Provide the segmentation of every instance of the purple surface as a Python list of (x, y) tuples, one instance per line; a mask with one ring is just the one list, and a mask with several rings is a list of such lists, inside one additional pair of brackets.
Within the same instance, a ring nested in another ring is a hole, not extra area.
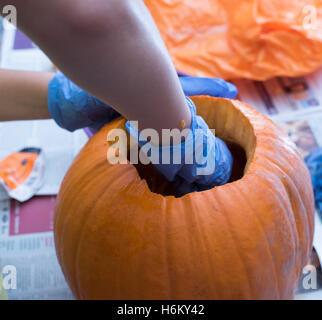
[(36, 47), (33, 43), (27, 36), (17, 29), (16, 32), (15, 36), (14, 45), (13, 49), (16, 50), (25, 49), (29, 49), (36, 48)]
[(189, 76), (188, 74), (183, 72), (177, 71), (178, 76), (180, 77), (184, 77)]
[(91, 128), (85, 128), (84, 130), (88, 137), (91, 138), (97, 131)]

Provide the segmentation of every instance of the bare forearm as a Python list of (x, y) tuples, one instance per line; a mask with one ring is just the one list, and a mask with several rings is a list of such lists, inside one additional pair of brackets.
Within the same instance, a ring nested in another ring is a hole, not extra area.
[(81, 87), (105, 102), (111, 105), (128, 119), (139, 120), (140, 128), (177, 128), (181, 120), (185, 120), (190, 125), (190, 114), (174, 68), (161, 38), (149, 13), (141, 0), (94, 0), (90, 2), (82, 0), (57, 0), (53, 1), (33, 0), (14, 0), (10, 2), (17, 7), (18, 15), (18, 26), (32, 38), (48, 55), (62, 71)]
[(22, 120), (41, 119), (46, 119), (50, 118), (47, 101), (48, 89), (48, 84), (55, 74), (50, 73), (32, 72), (8, 70), (1, 69), (0, 72), (0, 121)]

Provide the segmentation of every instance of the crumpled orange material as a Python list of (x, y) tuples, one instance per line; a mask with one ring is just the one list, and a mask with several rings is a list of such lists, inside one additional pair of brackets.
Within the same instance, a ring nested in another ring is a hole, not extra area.
[(177, 70), (196, 76), (220, 77), (225, 79), (244, 78), (263, 80), (276, 76), (297, 76), (309, 73), (319, 68), (322, 64), (322, 0), (144, 0), (155, 20), (171, 55)]

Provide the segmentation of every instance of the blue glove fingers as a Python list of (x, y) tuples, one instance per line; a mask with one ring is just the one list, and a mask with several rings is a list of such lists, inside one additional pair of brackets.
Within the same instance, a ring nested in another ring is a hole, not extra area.
[(228, 182), (230, 178), (233, 164), (233, 158), (225, 142), (222, 140), (216, 137), (216, 170), (214, 175), (212, 178), (215, 184), (213, 185), (222, 185)]
[[(191, 190), (196, 191), (200, 191), (210, 189), (210, 188), (224, 184), (230, 179), (233, 162), (232, 156), (228, 148), (224, 142), (215, 136), (210, 131), (207, 124), (200, 116), (196, 116), (196, 110), (195, 106), (191, 100), (187, 98), (188, 103), (192, 116), (192, 122), (191, 129), (195, 139), (193, 152), (194, 152), (195, 161), (199, 158), (200, 159), (206, 160), (205, 165), (201, 165), (198, 161), (191, 165), (184, 165), (178, 173), (178, 174), (186, 183), (182, 183), (177, 190), (185, 195), (187, 188), (187, 183), (190, 183)], [(206, 154), (206, 158), (202, 157)], [(199, 173), (203, 171), (203, 175)], [(198, 130), (199, 135), (196, 134)]]
[(184, 91), (185, 95), (189, 96), (204, 95), (208, 95), (216, 97), (233, 98), (237, 95), (238, 91), (235, 85), (218, 78), (208, 78), (186, 77), (179, 77), (181, 85)]
[[(173, 156), (178, 150), (181, 155), (181, 164), (174, 164), (172, 160), (170, 164), (162, 164), (153, 163), (157, 171), (161, 173), (167, 180), (173, 182), (178, 194), (183, 195), (190, 192), (206, 190), (211, 188), (228, 182), (231, 175), (233, 160), (231, 153), (224, 142), (214, 136), (203, 119), (196, 115), (196, 108), (191, 100), (187, 98), (188, 105), (190, 109), (192, 117), (191, 131), (183, 144), (167, 147), (151, 147), (148, 143), (139, 141), (139, 132), (136, 128), (132, 130), (129, 122), (126, 123), (126, 127), (129, 132), (135, 139), (141, 147), (147, 145), (150, 147), (145, 149), (158, 148), (154, 154), (159, 154), (159, 160), (162, 159), (161, 154), (167, 148)], [(186, 155), (194, 161), (187, 163), (186, 159)]]
[(55, 76), (48, 85), (48, 105), (50, 114), (59, 126), (70, 131), (86, 127), (91, 127), (95, 129), (98, 129), (108, 122), (120, 116), (115, 110), (88, 94), (71, 81), (62, 73), (58, 71)]

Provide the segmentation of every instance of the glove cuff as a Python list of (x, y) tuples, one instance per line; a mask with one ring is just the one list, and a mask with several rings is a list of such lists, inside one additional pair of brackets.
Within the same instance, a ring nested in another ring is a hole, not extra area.
[[(156, 146), (149, 143), (146, 139), (142, 139), (143, 134), (129, 121), (126, 122), (126, 128), (130, 135), (131, 135), (141, 148), (144, 148), (143, 152), (146, 154), (145, 150), (148, 150), (150, 154), (149, 158), (156, 169), (169, 181), (174, 181), (175, 177), (177, 174), (189, 159), (192, 164), (194, 160), (193, 146), (194, 144), (194, 129), (197, 117), (196, 114), (196, 108), (193, 102), (187, 97), (186, 98), (188, 107), (191, 113), (191, 126), (189, 132), (187, 137), (186, 135), (185, 141), (179, 144), (166, 146)], [(189, 146), (187, 153), (186, 151), (186, 146)]]

